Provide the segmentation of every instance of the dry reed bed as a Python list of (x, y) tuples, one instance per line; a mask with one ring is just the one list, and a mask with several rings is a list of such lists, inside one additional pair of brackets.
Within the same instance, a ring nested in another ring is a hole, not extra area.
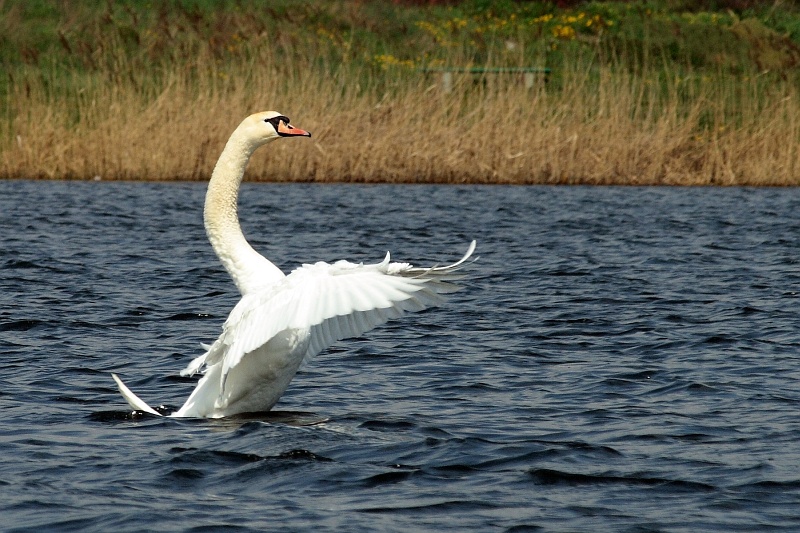
[(766, 95), (753, 81), (716, 80), (706, 83), (673, 79), (665, 83), (606, 67), (565, 72), (561, 90), (541, 86), (527, 91), (520, 83), (491, 80), (476, 85), (470, 78), (458, 78), (453, 94), (443, 94), (435, 80), (413, 75), (399, 75), (396, 83), (382, 89), (364, 89), (351, 82), (354, 76), (310, 69), (280, 69), (259, 63), (226, 73), (213, 72), (198, 80), (175, 72), (147, 94), (134, 83), (97, 82), (58, 102), (47, 96), (47, 89), (30, 82), (9, 97), (14, 116), (0, 149), (0, 178), (179, 180), (207, 179), (230, 132), (248, 113), (273, 108), (290, 116), (295, 124), (313, 132), (313, 139), (278, 142), (256, 154), (246, 179), (271, 181), (366, 182), (420, 182), (549, 184), (800, 185), (800, 111), (796, 89), (789, 84), (775, 84)]

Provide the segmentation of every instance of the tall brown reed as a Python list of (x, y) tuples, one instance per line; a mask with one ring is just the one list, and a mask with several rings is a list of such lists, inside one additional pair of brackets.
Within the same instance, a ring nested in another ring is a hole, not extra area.
[[(245, 60), (223, 63), (200, 47), (191, 64), (174, 64), (159, 71), (158, 77), (124, 63), (124, 54), (108, 56), (118, 63), (92, 76), (65, 80), (62, 72), (16, 80), (6, 102), (12, 118), (7, 124), (0, 150), (0, 178), (191, 180), (207, 178), (229, 134), (247, 113), (273, 108), (290, 116), (296, 124), (313, 132), (311, 141), (278, 142), (257, 154), (246, 179), (278, 181), (355, 181), (552, 184), (799, 185), (800, 106), (796, 89), (788, 83), (766, 83), (760, 78), (681, 76), (654, 69), (637, 72), (592, 60), (576, 61), (558, 74), (558, 85), (541, 83), (529, 90), (513, 76), (457, 76), (453, 92), (445, 95), (436, 78), (399, 67), (379, 77), (366, 67), (315, 61), (312, 49), (288, 60), (263, 47), (250, 51)], [(56, 82), (73, 86), (72, 90), (53, 92)]]

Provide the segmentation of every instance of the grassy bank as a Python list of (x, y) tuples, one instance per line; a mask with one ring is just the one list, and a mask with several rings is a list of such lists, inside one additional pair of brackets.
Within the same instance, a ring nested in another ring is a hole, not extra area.
[[(207, 179), (226, 138), (244, 116), (256, 110), (277, 109), (314, 134), (313, 139), (278, 142), (258, 154), (247, 175), (252, 180), (295, 181), (800, 185), (800, 99), (798, 93), (800, 54), (800, 11), (788, 4), (743, 2), (714, 11), (689, 11), (678, 2), (582, 3), (563, 9), (535, 3), (469, 2), (453, 6), (412, 7), (380, 2), (227, 2), (191, 1), (110, 3), (0, 0), (0, 59), (6, 73), (0, 81), (0, 178)], [(515, 75), (455, 75), (452, 93), (443, 93), (437, 76), (419, 70), (449, 66), (513, 67), (542, 65), (553, 69), (547, 82), (540, 76), (530, 89)]]

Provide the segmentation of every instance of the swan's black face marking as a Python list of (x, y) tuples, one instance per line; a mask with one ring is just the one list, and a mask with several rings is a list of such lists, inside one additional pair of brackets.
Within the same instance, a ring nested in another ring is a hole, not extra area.
[(302, 136), (311, 137), (311, 133), (299, 128), (294, 127), (289, 124), (289, 118), (283, 115), (280, 115), (272, 118), (264, 119), (264, 122), (271, 124), (278, 135), (282, 137), (287, 137)]
[(264, 119), (264, 122), (271, 124), (275, 130), (279, 135), (284, 136), (279, 130), (279, 123), (282, 122), (287, 126), (289, 126), (290, 121), (288, 117), (281, 115), (268, 119)]

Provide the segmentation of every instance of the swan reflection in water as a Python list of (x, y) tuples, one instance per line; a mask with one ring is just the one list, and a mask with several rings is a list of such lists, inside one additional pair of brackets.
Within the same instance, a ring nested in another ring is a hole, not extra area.
[[(473, 240), (461, 260), (448, 265), (420, 268), (401, 262), (391, 262), (388, 252), (383, 262), (371, 264), (345, 262), (305, 264), (286, 275), (271, 262), (253, 249), (245, 238), (239, 223), (237, 205), (239, 189), (248, 161), (256, 149), (281, 137), (310, 137), (311, 133), (292, 126), (287, 116), (271, 111), (252, 115), (243, 120), (230, 137), (212, 173), (205, 200), (204, 221), (207, 235), (215, 252), (243, 296), (230, 313), (217, 340), (181, 372), (182, 376), (204, 374), (182, 407), (167, 416), (217, 418), (270, 410), (285, 391), (301, 365), (336, 341), (357, 336), (408, 311), (419, 311), (442, 303), (445, 295), (458, 289), (452, 282), (461, 277), (458, 271), (474, 252), (476, 244)], [(153, 415), (165, 416), (132, 393), (116, 374), (111, 374), (130, 407)]]

